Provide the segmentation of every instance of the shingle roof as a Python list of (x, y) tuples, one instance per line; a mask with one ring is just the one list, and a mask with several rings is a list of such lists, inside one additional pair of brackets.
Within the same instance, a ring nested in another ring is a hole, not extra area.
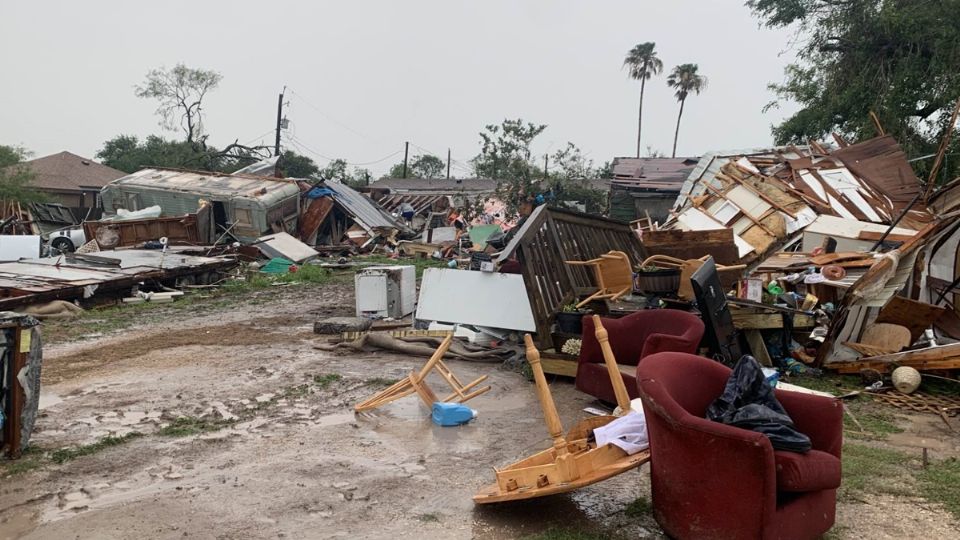
[(36, 188), (41, 189), (65, 191), (80, 191), (84, 188), (92, 188), (99, 189), (114, 180), (127, 175), (123, 172), (98, 163), (90, 159), (75, 155), (69, 152), (64, 151), (59, 153), (24, 162), (20, 165), (26, 167), (34, 173), (35, 177), (31, 185)]

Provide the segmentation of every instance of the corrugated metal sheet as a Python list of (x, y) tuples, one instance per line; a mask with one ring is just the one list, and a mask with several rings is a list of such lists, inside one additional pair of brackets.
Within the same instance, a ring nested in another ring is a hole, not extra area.
[(406, 231), (407, 229), (370, 198), (358, 192), (346, 185), (336, 180), (329, 180), (323, 183), (328, 188), (334, 192), (334, 200), (353, 217), (355, 221), (369, 233), (374, 234), (374, 228), (392, 228)]
[(400, 204), (407, 203), (412, 205), (416, 213), (426, 212), (430, 211), (437, 202), (444, 201), (446, 202), (440, 206), (446, 208), (450, 207), (449, 196), (445, 195), (427, 195), (397, 194), (384, 197), (377, 201), (381, 207), (390, 212), (399, 211)]

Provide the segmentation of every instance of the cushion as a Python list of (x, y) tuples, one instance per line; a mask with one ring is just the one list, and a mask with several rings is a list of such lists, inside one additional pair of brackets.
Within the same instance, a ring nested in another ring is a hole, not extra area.
[(777, 487), (779, 491), (796, 492), (805, 492), (839, 488), (841, 481), (841, 461), (833, 455), (822, 451), (812, 450), (804, 454), (794, 452), (774, 451), (776, 470)]

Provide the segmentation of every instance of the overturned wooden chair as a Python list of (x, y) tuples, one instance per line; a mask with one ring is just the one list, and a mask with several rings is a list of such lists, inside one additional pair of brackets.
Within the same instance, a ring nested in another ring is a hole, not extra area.
[[(355, 406), (355, 412), (361, 412), (377, 408), (391, 402), (416, 393), (429, 409), (437, 401), (463, 403), (490, 390), (490, 386), (472, 390), (488, 378), (484, 375), (465, 385), (458, 378), (446, 365), (442, 359), (452, 342), (454, 334), (450, 333), (444, 340), (423, 367), (417, 372), (413, 372), (388, 388)], [(436, 371), (454, 391), (442, 399), (438, 399), (432, 389), (426, 384), (425, 379), (432, 371)]]
[(586, 261), (565, 261), (568, 265), (583, 266), (590, 266), (593, 270), (598, 290), (587, 298), (579, 302), (576, 307), (579, 308), (594, 300), (603, 299), (616, 300), (631, 291), (633, 286), (633, 271), (628, 255), (621, 251), (611, 251), (597, 258)]
[[(533, 372), (538, 396), (547, 428), (553, 443), (552, 447), (500, 469), (495, 469), (496, 482), (481, 489), (472, 499), (477, 505), (528, 499), (572, 491), (607, 479), (639, 466), (651, 459), (649, 449), (630, 455), (612, 443), (599, 446), (589, 439), (590, 432), (615, 420), (616, 416), (600, 416), (582, 420), (565, 434), (541, 365), (539, 353), (528, 333), (525, 337), (527, 359)], [(631, 409), (629, 397), (609, 343), (608, 335), (598, 316), (594, 316), (595, 333), (602, 351), (621, 414), (629, 413)]]

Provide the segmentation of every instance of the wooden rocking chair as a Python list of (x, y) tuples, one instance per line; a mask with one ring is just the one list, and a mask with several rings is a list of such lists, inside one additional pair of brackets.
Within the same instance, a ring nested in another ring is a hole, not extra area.
[[(490, 385), (473, 391), (472, 389), (488, 378), (484, 375), (465, 385), (455, 375), (441, 359), (451, 345), (453, 338), (452, 332), (445, 339), (419, 372), (413, 372), (388, 388), (355, 406), (355, 412), (361, 412), (373, 409), (409, 395), (416, 393), (428, 408), (432, 408), (433, 404), (438, 401), (447, 402), (454, 400), (459, 403), (463, 403), (490, 390)], [(434, 370), (443, 377), (454, 391), (441, 400), (425, 382), (426, 377)]]
[(598, 290), (587, 298), (579, 302), (575, 307), (579, 308), (596, 299), (605, 299), (616, 300), (631, 291), (633, 286), (633, 271), (628, 255), (621, 251), (611, 251), (597, 258), (587, 261), (565, 261), (568, 265), (589, 266), (593, 268)]

